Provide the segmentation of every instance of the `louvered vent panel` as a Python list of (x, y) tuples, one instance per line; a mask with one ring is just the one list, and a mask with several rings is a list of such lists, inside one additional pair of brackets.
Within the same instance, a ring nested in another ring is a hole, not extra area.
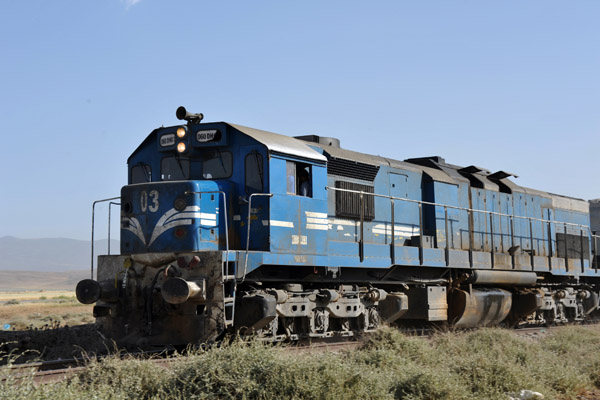
[[(336, 191), (336, 217), (356, 219), (360, 219), (360, 194), (350, 192)], [(358, 191), (369, 193), (374, 193), (374, 187), (345, 181), (336, 181), (336, 188)], [(363, 197), (364, 215), (363, 217), (366, 222), (374, 219), (374, 196), (364, 194)]]
[(327, 170), (328, 174), (369, 181), (374, 181), (380, 167), (349, 160), (336, 158), (332, 158), (328, 161)]

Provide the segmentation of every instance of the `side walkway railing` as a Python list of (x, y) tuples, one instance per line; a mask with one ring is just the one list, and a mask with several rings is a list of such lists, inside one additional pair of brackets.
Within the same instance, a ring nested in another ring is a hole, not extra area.
[[(597, 271), (600, 266), (600, 255), (599, 251), (600, 237), (596, 232), (591, 232), (590, 227), (586, 225), (535, 218), (461, 207), (432, 202), (423, 201), (347, 189), (337, 188), (327, 186), (327, 190), (359, 194), (361, 215), (359, 221), (359, 252), (360, 260), (364, 262), (364, 201), (366, 195), (390, 200), (391, 214), (391, 232), (390, 257), (393, 264), (395, 259), (395, 227), (396, 223), (394, 201), (400, 201), (417, 204), (419, 212), (419, 262), (423, 265), (423, 206), (444, 207), (444, 234), (446, 238), (444, 247), (445, 261), (448, 267), (450, 263), (450, 244), (448, 239), (449, 227), (448, 209), (460, 210), (467, 213), (467, 223), (469, 234), (468, 249), (470, 266), (473, 267), (474, 236), (473, 221), (473, 213), (489, 214), (490, 232), (485, 232), (491, 236), (491, 262), (493, 267), (494, 259), (494, 224), (493, 215), (510, 219), (510, 228), (511, 246), (515, 247), (514, 219), (528, 220), (530, 242), (533, 248), (533, 221), (546, 224), (547, 231), (548, 257), (549, 267), (552, 268), (552, 259), (554, 255), (554, 250), (552, 244), (552, 226), (562, 225), (564, 230), (565, 265), (568, 266), (568, 260), (567, 227), (574, 227), (579, 230), (580, 238), (580, 254), (582, 271), (586, 258), (584, 252), (584, 235), (590, 238), (591, 255), (590, 266)], [(112, 200), (120, 200), (119, 196), (94, 201), (92, 207), (91, 248), (91, 262), (90, 267), (92, 280), (94, 271), (95, 208), (98, 203), (109, 202), (108, 215), (109, 255), (110, 250), (111, 206), (120, 204)], [(253, 197), (259, 196), (272, 197), (273, 193), (255, 193), (249, 196), (248, 207), (246, 249), (242, 281), (245, 277), (247, 269)], [(203, 194), (218, 193), (223, 195), (223, 205), (226, 247), (226, 260), (229, 260), (229, 236), (228, 223), (227, 196), (224, 191), (208, 191), (204, 192), (186, 192), (186, 194)], [(530, 251), (531, 264), (533, 267), (535, 253)]]
[(600, 236), (595, 234), (597, 233), (593, 231), (592, 238), (592, 267), (597, 270), (600, 266), (600, 255), (598, 252), (598, 246), (600, 242)]
[[(390, 200), (391, 214), (391, 234), (390, 255), (393, 264), (395, 259), (395, 223), (394, 202), (399, 201), (418, 204), (419, 217), (419, 261), (423, 266), (423, 206), (443, 207), (444, 211), (445, 262), (448, 267), (450, 263), (449, 225), (448, 210), (452, 209), (467, 212), (467, 222), (469, 234), (469, 262), (471, 269), (473, 265), (474, 238), (473, 215), (477, 213), (489, 216), (489, 232), (484, 233), (490, 235), (491, 239), (491, 265), (494, 266), (495, 245), (494, 240), (494, 216), (509, 218), (510, 228), (511, 247), (516, 247), (515, 238), (514, 220), (519, 219), (528, 221), (530, 243), (533, 250), (533, 222), (540, 222), (547, 225), (548, 258), (549, 268), (552, 269), (552, 259), (554, 255), (552, 243), (552, 226), (562, 225), (564, 230), (565, 265), (568, 269), (568, 256), (567, 227), (573, 227), (579, 230), (580, 238), (580, 258), (582, 272), (584, 267), (584, 260), (588, 259), (584, 254), (584, 230), (586, 239), (591, 236), (590, 227), (586, 225), (522, 216), (455, 206), (444, 204), (404, 198), (354, 190), (338, 188), (327, 186), (326, 190), (341, 192), (353, 193), (359, 196), (360, 217), (359, 222), (359, 254), (361, 263), (364, 259), (364, 214), (365, 196), (371, 196)], [(592, 256), (593, 268), (598, 268), (597, 257)], [(535, 253), (530, 250), (531, 265), (533, 268)], [(596, 255), (596, 239), (593, 239), (593, 255)], [(514, 255), (511, 255), (513, 268), (515, 264)], [(593, 237), (599, 239), (599, 235)]]

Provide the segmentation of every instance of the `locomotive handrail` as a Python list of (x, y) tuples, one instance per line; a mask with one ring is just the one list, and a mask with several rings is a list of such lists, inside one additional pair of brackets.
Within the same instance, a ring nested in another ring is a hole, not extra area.
[(111, 206), (116, 205), (120, 206), (121, 205), (120, 203), (112, 202), (113, 201), (109, 202), (108, 215), (108, 245), (107, 243), (108, 248), (107, 251), (108, 255), (110, 255), (111, 235)]
[(560, 223), (565, 225), (574, 226), (587, 229), (591, 231), (589, 225), (578, 224), (552, 220), (548, 220), (531, 217), (527, 217), (490, 211), (467, 208), (431, 202), (384, 195), (374, 193), (331, 187), (328, 186), (324, 189), (330, 190), (354, 193), (359, 194), (365, 194), (388, 199), (405, 201), (415, 203), (440, 207), (444, 207), (470, 212), (476, 212), (501, 216), (541, 222)]
[[(93, 279), (94, 264), (94, 227), (95, 207), (97, 203), (98, 203), (115, 200), (120, 199), (120, 197), (113, 197), (111, 198), (110, 198), (99, 200), (94, 201), (92, 207), (92, 217), (91, 238), (91, 279)], [(109, 208), (110, 210), (110, 205)]]
[(242, 277), (242, 281), (244, 281), (246, 276), (248, 260), (250, 233), (251, 216), (252, 210), (251, 206), (252, 202), (252, 198), (255, 196), (273, 197), (273, 193), (252, 193), (248, 198), (248, 206), (247, 229), (247, 238), (246, 243), (245, 258), (244, 269)]
[[(227, 201), (227, 197), (225, 191), (208, 191), (194, 192), (186, 191), (185, 193), (186, 195), (193, 194), (205, 194), (218, 193), (223, 195), (223, 201), (225, 217), (225, 230), (226, 252), (226, 261), (225, 265), (227, 266), (229, 261), (229, 237), (228, 222)], [(226, 273), (223, 274), (226, 275)]]
[[(560, 224), (564, 226), (565, 257), (565, 266), (568, 270), (567, 226), (578, 227), (581, 240), (580, 247), (580, 258), (582, 273), (584, 269), (584, 259), (583, 232), (585, 228), (592, 237), (591, 227), (587, 225), (508, 214), (498, 212), (474, 209), (420, 200), (416, 200), (348, 189), (326, 186), (325, 190), (329, 190), (359, 194), (360, 198), (361, 216), (360, 223), (359, 258), (363, 261), (364, 247), (362, 210), (364, 205), (362, 200), (365, 194), (390, 200), (392, 221), (392, 234), (394, 234), (394, 200), (398, 200), (418, 204), (419, 208), (419, 261), (423, 266), (423, 225), (422, 206), (425, 205), (444, 208), (445, 220), (445, 263), (449, 266), (448, 221), (448, 208), (467, 212), (468, 217), (469, 241), (469, 262), (471, 269), (474, 263), (472, 254), (474, 245), (473, 240), (474, 229), (471, 219), (472, 213), (489, 214), (490, 218), (491, 256), (490, 260), (492, 268), (494, 263), (494, 243), (493, 216), (505, 217), (509, 218), (510, 224), (511, 248), (515, 248), (514, 218), (516, 218), (529, 221), (529, 231), (531, 267), (533, 268), (535, 255), (533, 249), (533, 221), (546, 223), (548, 228), (549, 262), (549, 267), (552, 268), (552, 253), (551, 224)], [(392, 236), (390, 253), (393, 265), (395, 257), (394, 244), (395, 236)], [(513, 269), (515, 265), (515, 256), (512, 252), (511, 257)], [(599, 236), (595, 236), (593, 249), (597, 249), (596, 240)], [(591, 257), (594, 262), (596, 257)]]
[(597, 272), (599, 266), (600, 258), (600, 254), (598, 254), (598, 240), (600, 239), (600, 235), (592, 234), (592, 250), (593, 262), (593, 266)]

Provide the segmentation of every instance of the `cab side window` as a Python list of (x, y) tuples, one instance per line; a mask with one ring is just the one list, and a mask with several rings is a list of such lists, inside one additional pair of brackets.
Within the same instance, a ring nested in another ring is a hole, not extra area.
[(257, 151), (253, 151), (247, 155), (245, 159), (245, 189), (248, 194), (259, 192), (259, 193), (263, 192), (264, 188), (264, 169), (263, 158), (261, 154)]
[(296, 163), (291, 161), (286, 161), (286, 192), (289, 194), (296, 194)]
[(291, 194), (308, 197), (312, 197), (312, 181), (311, 166), (308, 164), (292, 162), (293, 161), (286, 161), (286, 193)]

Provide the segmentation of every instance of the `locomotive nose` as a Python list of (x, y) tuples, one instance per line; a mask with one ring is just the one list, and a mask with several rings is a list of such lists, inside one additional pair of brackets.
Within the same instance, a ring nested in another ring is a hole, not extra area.
[(149, 252), (159, 252), (215, 250), (225, 246), (225, 230), (219, 228), (224, 227), (223, 192), (216, 182), (204, 180), (195, 180), (191, 181), (175, 181), (124, 186), (121, 192), (122, 205), (121, 230), (121, 254), (139, 254)]

